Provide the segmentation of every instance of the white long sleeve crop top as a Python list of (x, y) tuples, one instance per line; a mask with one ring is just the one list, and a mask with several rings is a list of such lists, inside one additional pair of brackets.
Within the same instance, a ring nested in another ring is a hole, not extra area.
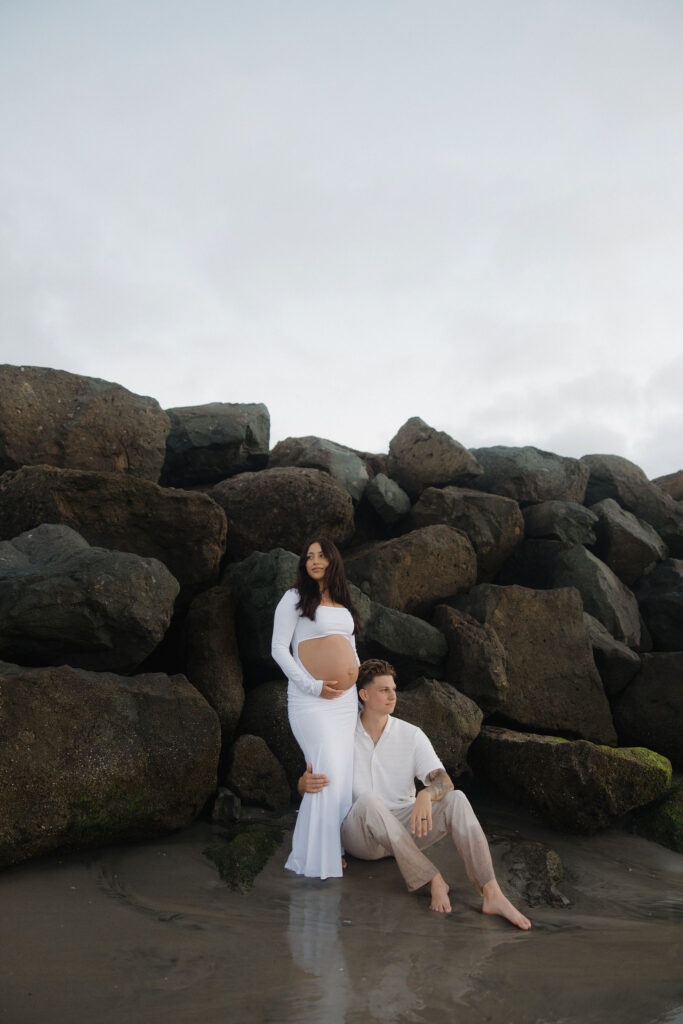
[(299, 600), (299, 591), (293, 587), (283, 595), (275, 610), (271, 649), (272, 656), (291, 683), (304, 693), (319, 697), (322, 690), (323, 680), (316, 680), (304, 667), (298, 657), (298, 644), (305, 640), (339, 634), (347, 636), (359, 663), (354, 637), (354, 624), (352, 614), (345, 608), (318, 605), (314, 620), (304, 617), (296, 607)]

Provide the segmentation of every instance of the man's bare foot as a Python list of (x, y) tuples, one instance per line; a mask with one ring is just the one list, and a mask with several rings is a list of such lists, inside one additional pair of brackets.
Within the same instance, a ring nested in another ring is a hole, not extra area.
[(342, 855), (341, 862), (342, 869), (346, 869), (348, 865), (347, 864), (346, 858)]
[(531, 922), (514, 907), (503, 893), (497, 881), (493, 880), (484, 885), (482, 890), (483, 900), (482, 913), (502, 916), (522, 930), (530, 930)]
[(430, 882), (431, 898), (430, 910), (445, 913), (450, 913), (452, 908), (448, 897), (449, 887), (439, 872)]

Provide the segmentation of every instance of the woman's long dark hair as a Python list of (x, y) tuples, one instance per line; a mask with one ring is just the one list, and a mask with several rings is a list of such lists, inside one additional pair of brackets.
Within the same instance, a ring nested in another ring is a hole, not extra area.
[(321, 600), (321, 595), (318, 582), (310, 577), (306, 569), (308, 550), (312, 544), (318, 543), (325, 558), (329, 560), (324, 579), (329, 595), (334, 602), (347, 608), (354, 620), (354, 631), (357, 635), (360, 631), (360, 623), (357, 611), (351, 597), (340, 552), (332, 541), (323, 537), (314, 537), (307, 541), (300, 556), (297, 573), (296, 588), (299, 593), (299, 601), (297, 607), (303, 615), (313, 620)]

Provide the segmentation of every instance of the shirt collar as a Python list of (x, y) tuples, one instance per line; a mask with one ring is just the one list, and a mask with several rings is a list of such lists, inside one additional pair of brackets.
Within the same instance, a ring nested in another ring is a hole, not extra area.
[[(363, 736), (372, 741), (372, 738), (363, 726), (361, 719), (361, 712), (359, 710), (356, 727), (356, 733)], [(389, 715), (380, 740), (389, 733), (393, 725), (393, 717)]]

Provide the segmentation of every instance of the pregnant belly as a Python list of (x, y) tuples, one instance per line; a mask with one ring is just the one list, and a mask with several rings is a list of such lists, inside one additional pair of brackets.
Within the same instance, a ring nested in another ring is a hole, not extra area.
[(339, 634), (302, 641), (298, 646), (298, 656), (305, 669), (316, 679), (337, 680), (345, 691), (355, 684), (358, 674), (358, 667), (354, 651), (347, 638)]

